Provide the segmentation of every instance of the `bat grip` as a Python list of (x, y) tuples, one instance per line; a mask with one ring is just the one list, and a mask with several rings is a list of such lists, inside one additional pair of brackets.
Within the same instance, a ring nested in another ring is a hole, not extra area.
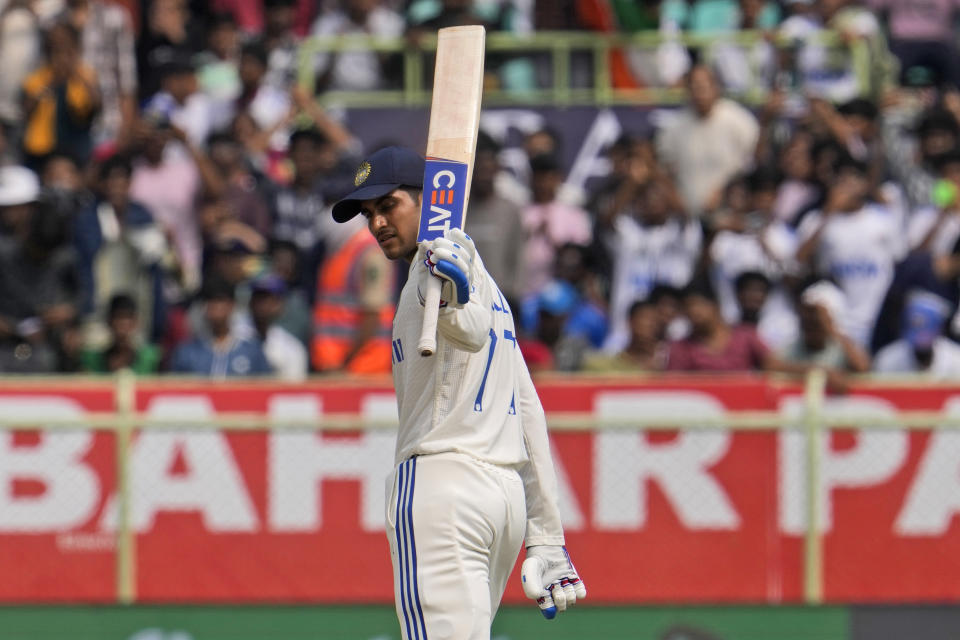
[(423, 319), (421, 333), (418, 345), (418, 350), (421, 356), (426, 357), (431, 356), (436, 352), (437, 344), (437, 324), (442, 284), (441, 279), (431, 276), (427, 281), (427, 288), (425, 296)]

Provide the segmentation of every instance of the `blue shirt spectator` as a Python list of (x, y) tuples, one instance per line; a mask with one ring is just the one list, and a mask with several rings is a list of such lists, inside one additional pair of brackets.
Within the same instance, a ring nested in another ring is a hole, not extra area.
[(212, 280), (205, 283), (201, 295), (204, 302), (204, 327), (202, 332), (179, 346), (173, 353), (170, 368), (172, 372), (207, 376), (222, 379), (228, 377), (267, 375), (273, 373), (259, 341), (246, 335), (240, 335), (230, 326), (235, 304), (235, 293), (233, 285), (221, 280)]

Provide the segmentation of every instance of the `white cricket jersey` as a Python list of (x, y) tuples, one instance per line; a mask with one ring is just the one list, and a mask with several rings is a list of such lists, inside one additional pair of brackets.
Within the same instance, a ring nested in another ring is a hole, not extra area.
[[(832, 276), (846, 295), (847, 306), (839, 327), (851, 338), (863, 346), (869, 343), (875, 320), (894, 275), (895, 264), (903, 257), (905, 239), (896, 219), (888, 210), (878, 205), (868, 204), (858, 211), (850, 213), (838, 213), (831, 216), (824, 227), (816, 253), (816, 271), (821, 274)], [(798, 232), (798, 244), (802, 244), (815, 233), (821, 224), (822, 216), (821, 212), (812, 212), (800, 225)]]
[(645, 300), (656, 285), (665, 284), (678, 288), (686, 286), (692, 277), (702, 245), (702, 229), (698, 221), (671, 219), (661, 225), (643, 225), (629, 215), (620, 215), (615, 222), (616, 241), (613, 251), (615, 257), (610, 309), (611, 327), (604, 349), (617, 353), (625, 348), (629, 340), (628, 310), (636, 300)]
[(512, 314), (503, 296), (477, 256), (469, 302), (461, 309), (441, 308), (438, 320), (437, 352), (431, 357), (420, 357), (417, 348), (422, 323), (423, 309), (417, 286), (426, 275), (426, 268), (419, 257), (411, 264), (408, 280), (402, 291), (393, 323), (393, 375), (399, 410), (399, 429), (396, 450), (397, 464), (411, 456), (444, 452), (460, 452), (489, 463), (512, 466), (528, 460), (520, 416), (520, 392), (525, 366), (520, 356)]

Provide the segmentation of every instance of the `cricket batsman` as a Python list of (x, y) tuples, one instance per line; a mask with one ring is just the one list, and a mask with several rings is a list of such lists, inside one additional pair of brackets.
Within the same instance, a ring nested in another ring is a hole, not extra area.
[[(342, 223), (361, 213), (387, 259), (410, 262), (407, 281), (401, 293), (392, 329), (392, 372), (400, 412), (394, 471), (388, 477), (386, 525), (392, 557), (396, 608), (404, 640), (490, 639), (490, 628), (521, 545), (527, 548), (521, 574), (525, 594), (536, 601), (548, 620), (587, 595), (565, 547), (557, 500), (557, 483), (550, 452), (544, 412), (519, 349), (512, 312), (482, 262), (469, 236), (457, 228), (430, 242), (417, 243), (425, 160), (407, 148), (387, 147), (372, 154), (360, 165), (354, 182), (356, 189), (333, 207), (333, 219)], [(421, 358), (416, 348), (422, 325), (424, 292), (431, 277), (443, 281), (436, 355)]]

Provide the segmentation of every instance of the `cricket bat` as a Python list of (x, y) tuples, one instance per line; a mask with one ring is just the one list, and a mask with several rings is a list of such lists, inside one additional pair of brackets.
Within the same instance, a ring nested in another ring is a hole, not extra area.
[[(417, 243), (435, 239), (451, 228), (463, 228), (466, 218), (480, 114), (483, 80), (485, 41), (485, 30), (481, 25), (446, 28), (439, 30), (423, 186), (423, 194)], [(429, 278), (425, 299), (422, 329), (417, 349), (422, 356), (432, 356), (436, 350), (436, 332), (442, 282), (437, 278)]]

